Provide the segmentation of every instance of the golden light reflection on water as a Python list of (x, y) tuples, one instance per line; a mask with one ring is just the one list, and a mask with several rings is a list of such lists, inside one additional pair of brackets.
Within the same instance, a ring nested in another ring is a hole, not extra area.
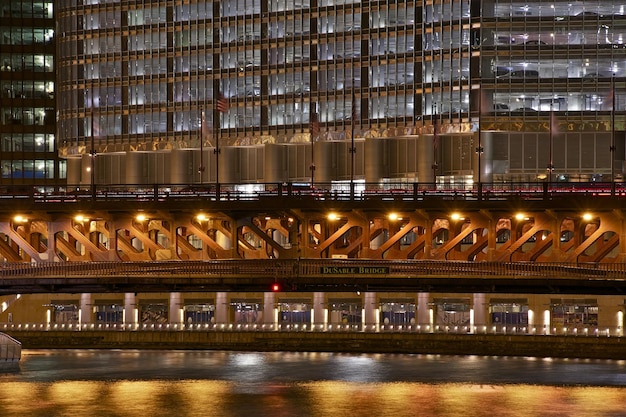
[(375, 416), (379, 417), (426, 416), (523, 416), (534, 417), (567, 416), (602, 417), (626, 416), (626, 388), (612, 387), (566, 387), (518, 385), (438, 384), (406, 383), (360, 383), (333, 381), (270, 384), (266, 382), (257, 384), (220, 381), (188, 380), (128, 381), (19, 382), (3, 382), (0, 386), (0, 416), (114, 416), (135, 417), (158, 416), (215, 416), (226, 417), (246, 415), (281, 417), (302, 416)]

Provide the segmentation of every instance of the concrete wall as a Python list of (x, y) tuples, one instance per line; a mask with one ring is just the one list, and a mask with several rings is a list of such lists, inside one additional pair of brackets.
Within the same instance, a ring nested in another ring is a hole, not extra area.
[(175, 349), (208, 350), (270, 351), (381, 353), (511, 356), (555, 357), (613, 359), (626, 359), (626, 338), (616, 337), (586, 337), (490, 335), (391, 333), (269, 332), (173, 331), (136, 331), (132, 332), (106, 331), (5, 331), (21, 342), (23, 349), (57, 349), (78, 348), (101, 349)]

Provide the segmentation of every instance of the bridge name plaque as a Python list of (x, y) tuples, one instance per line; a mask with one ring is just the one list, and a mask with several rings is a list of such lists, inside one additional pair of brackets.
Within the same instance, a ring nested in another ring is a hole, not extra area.
[(362, 266), (356, 267), (346, 267), (326, 266), (322, 266), (321, 269), (321, 274), (344, 275), (376, 275), (389, 274), (389, 267), (366, 267)]

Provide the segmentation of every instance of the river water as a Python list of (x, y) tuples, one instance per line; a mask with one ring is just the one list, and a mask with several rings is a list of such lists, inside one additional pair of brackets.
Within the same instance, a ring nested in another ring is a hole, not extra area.
[(538, 416), (626, 416), (626, 361), (422, 355), (306, 353), (269, 352), (90, 350), (25, 350), (18, 370), (0, 372), (0, 416), (84, 416), (157, 417), (214, 416), (218, 417), (253, 416), (290, 417), (325, 416), (387, 416), (392, 417), (415, 416)]

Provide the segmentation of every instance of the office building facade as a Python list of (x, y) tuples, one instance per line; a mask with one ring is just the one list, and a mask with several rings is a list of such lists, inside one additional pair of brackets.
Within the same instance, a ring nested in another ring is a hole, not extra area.
[[(56, 142), (70, 183), (184, 183), (220, 181), (227, 182), (307, 181), (388, 180), (473, 184), (477, 182), (622, 180), (624, 169), (624, 123), (626, 112), (626, 22), (624, 6), (612, 1), (545, 2), (488, 1), (354, 2), (339, 0), (230, 0), (209, 2), (189, 0), (58, 0), (54, 10), (38, 18), (22, 11), (29, 2), (11, 1), (1, 12), (24, 16), (2, 24), (2, 109), (3, 161), (10, 160), (10, 178), (17, 178), (15, 144), (40, 128), (33, 115), (48, 116), (56, 104)], [(568, 325), (568, 332), (623, 331), (622, 300), (614, 296), (595, 298), (522, 295), (487, 298), (480, 294), (371, 294), (354, 296), (353, 292), (324, 296), (317, 294), (298, 297), (218, 293), (180, 298), (180, 294), (95, 296), (88, 295), (34, 296), (40, 311), (20, 310), (23, 322), (120, 324), (125, 323), (177, 323), (250, 325), (270, 323), (273, 327), (320, 323), (324, 325), (387, 325), (465, 328), (503, 322), (521, 332), (550, 332)], [(17, 97), (13, 87), (27, 75), (28, 52), (37, 46), (44, 48), (43, 55), (33, 55), (32, 71), (43, 72), (31, 89), (40, 91), (41, 80), (54, 81), (52, 67), (58, 73), (53, 97)], [(25, 45), (27, 32), (42, 39), (41, 45)], [(23, 116), (30, 105), (34, 121), (26, 126)], [(53, 168), (53, 177), (64, 178), (61, 168)], [(55, 22), (53, 47), (48, 42)], [(12, 147), (5, 151), (5, 136)]]
[[(355, 177), (369, 181), (391, 179), (487, 181), (581, 181), (621, 179), (623, 170), (626, 55), (626, 23), (623, 6), (609, 1), (554, 2), (472, 1), (419, 2), (403, 1), (386, 2), (241, 0), (215, 2), (165, 1), (66, 0), (57, 2), (59, 38), (59, 145), (73, 173), (82, 170), (91, 162), (78, 159), (94, 146), (99, 154), (98, 181), (167, 182), (214, 180), (211, 168), (198, 177), (202, 145), (207, 165), (215, 163), (211, 147), (222, 147), (226, 182), (307, 179), (311, 160), (318, 161), (316, 175), (325, 182)], [(171, 176), (124, 174), (124, 167), (156, 166)], [(309, 150), (311, 114), (319, 115), (319, 143)], [(356, 168), (350, 168), (350, 138), (356, 137)], [(215, 106), (221, 94), (229, 101), (225, 112), (219, 112)], [(280, 159), (289, 162), (279, 175), (274, 167)], [(131, 151), (146, 151), (155, 155), (120, 155)], [(235, 174), (226, 166), (251, 166)], [(380, 155), (388, 155), (383, 167), (379, 166)], [(324, 162), (337, 160), (335, 171)]]
[(58, 157), (56, 142), (55, 67), (54, 10), (52, 0), (5, 0), (0, 6), (0, 84), (1, 88), (0, 101), (0, 134), (1, 138), (0, 161), (2, 172), (0, 184), (35, 184), (42, 185), (55, 182), (65, 177), (65, 161)]

